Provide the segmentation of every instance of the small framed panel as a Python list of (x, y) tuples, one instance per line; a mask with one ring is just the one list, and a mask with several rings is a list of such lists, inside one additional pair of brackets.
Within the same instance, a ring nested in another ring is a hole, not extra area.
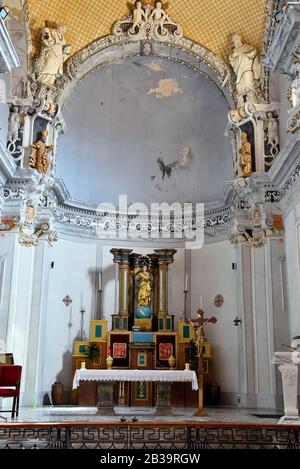
[(112, 351), (112, 355), (113, 359), (126, 359), (127, 357), (127, 352), (128, 344), (125, 342), (117, 342), (113, 343)]
[(159, 333), (159, 332), (154, 334), (155, 340), (155, 368), (169, 368), (168, 359), (172, 353), (176, 360), (176, 367), (177, 365), (177, 343), (176, 345), (177, 333), (169, 333), (165, 332)]
[(90, 342), (88, 341), (74, 341), (74, 355), (81, 356), (87, 356), (88, 352), (87, 351), (87, 346), (88, 346)]
[(98, 341), (106, 340), (107, 332), (107, 321), (105, 320), (91, 320), (90, 323), (90, 340), (93, 341)]
[(141, 406), (144, 407), (149, 407), (153, 406), (153, 383), (145, 382), (133, 382), (135, 383), (130, 383), (131, 393), (131, 405), (135, 407)]
[(184, 321), (178, 321), (178, 336), (179, 342), (185, 342), (189, 343), (192, 340), (194, 340), (194, 329), (193, 324), (189, 323), (187, 323)]
[(129, 343), (131, 342), (132, 334), (131, 332), (119, 331), (114, 331), (109, 334), (108, 347), (110, 347), (113, 360), (112, 368), (130, 368), (130, 360)]
[(138, 352), (137, 363), (138, 367), (147, 367), (147, 352)]
[(123, 316), (114, 314), (116, 315), (112, 315), (112, 330), (115, 331), (128, 331), (128, 316), (126, 315)]

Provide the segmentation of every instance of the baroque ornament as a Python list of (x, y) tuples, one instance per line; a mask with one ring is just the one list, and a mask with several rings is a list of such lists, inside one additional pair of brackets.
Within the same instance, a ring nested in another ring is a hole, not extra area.
[(124, 19), (116, 22), (113, 28), (113, 35), (118, 37), (125, 35), (129, 38), (140, 39), (147, 39), (155, 38), (164, 40), (165, 39), (172, 36), (176, 38), (183, 38), (183, 33), (182, 28), (175, 22), (172, 19), (166, 12), (167, 4), (164, 4), (160, 1), (156, 1), (155, 7), (148, 4), (142, 7), (142, 1), (136, 1), (134, 5), (129, 4), (129, 8), (132, 10), (130, 15), (129, 15)]
[(45, 22), (45, 26), (41, 32), (41, 47), (39, 56), (34, 60), (33, 67), (33, 79), (38, 81), (44, 85), (53, 86), (57, 78), (63, 76), (63, 66), (65, 60), (71, 51), (71, 45), (66, 45), (64, 36), (67, 29), (62, 25), (52, 25), (48, 22)]

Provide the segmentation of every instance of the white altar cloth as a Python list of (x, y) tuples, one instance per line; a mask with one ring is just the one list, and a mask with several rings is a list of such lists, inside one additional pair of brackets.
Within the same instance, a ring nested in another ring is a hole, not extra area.
[(120, 370), (116, 369), (110, 370), (107, 369), (103, 370), (78, 369), (75, 374), (73, 382), (73, 389), (78, 388), (81, 380), (84, 381), (112, 382), (116, 381), (123, 382), (178, 382), (190, 382), (192, 385), (192, 389), (196, 391), (198, 390), (198, 383), (195, 371), (175, 370)]

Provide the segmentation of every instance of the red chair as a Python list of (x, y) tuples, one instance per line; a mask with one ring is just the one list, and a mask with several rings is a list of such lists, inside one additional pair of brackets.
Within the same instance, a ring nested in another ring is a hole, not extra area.
[(13, 398), (13, 405), (12, 410), (6, 411), (0, 411), (3, 412), (12, 412), (12, 418), (18, 415), (19, 407), (19, 403), (20, 385), (21, 379), (22, 367), (17, 365), (0, 365), (0, 398)]

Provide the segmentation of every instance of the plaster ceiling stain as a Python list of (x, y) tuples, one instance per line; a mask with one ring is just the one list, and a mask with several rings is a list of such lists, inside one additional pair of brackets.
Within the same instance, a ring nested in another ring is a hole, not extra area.
[(162, 158), (158, 157), (157, 160), (158, 165), (162, 175), (162, 179), (164, 180), (166, 175), (169, 179), (171, 175), (174, 168), (175, 169), (177, 167), (178, 163), (178, 161), (173, 162), (168, 164), (165, 164)]
[(147, 95), (155, 94), (156, 99), (161, 99), (177, 95), (178, 94), (182, 94), (182, 89), (179, 85), (176, 80), (172, 79), (160, 79), (157, 87), (155, 88), (150, 89), (147, 93)]
[(182, 169), (189, 169), (193, 161), (193, 157), (192, 150), (190, 146), (184, 146), (179, 157), (179, 168)]
[(148, 68), (152, 71), (156, 72), (160, 71), (164, 71), (161, 67), (161, 61), (153, 60), (153, 61), (149, 63), (145, 63), (144, 66)]
[[(230, 34), (237, 32), (242, 36), (244, 41), (251, 44), (261, 51), (266, 22), (266, 7), (270, 0), (191, 0), (187, 1), (177, 0), (169, 0), (169, 5), (166, 11), (172, 18), (182, 26), (185, 36), (203, 45), (226, 60), (231, 48)], [(126, 16), (130, 13), (126, 0), (116, 0), (110, 1), (102, 0), (45, 0), (28, 0), (30, 26), (35, 54), (39, 44), (39, 30), (43, 27), (46, 20), (64, 24), (67, 28), (66, 39), (73, 46), (72, 55), (98, 38), (109, 35), (114, 22)], [(142, 2), (154, 4), (153, 0)]]

